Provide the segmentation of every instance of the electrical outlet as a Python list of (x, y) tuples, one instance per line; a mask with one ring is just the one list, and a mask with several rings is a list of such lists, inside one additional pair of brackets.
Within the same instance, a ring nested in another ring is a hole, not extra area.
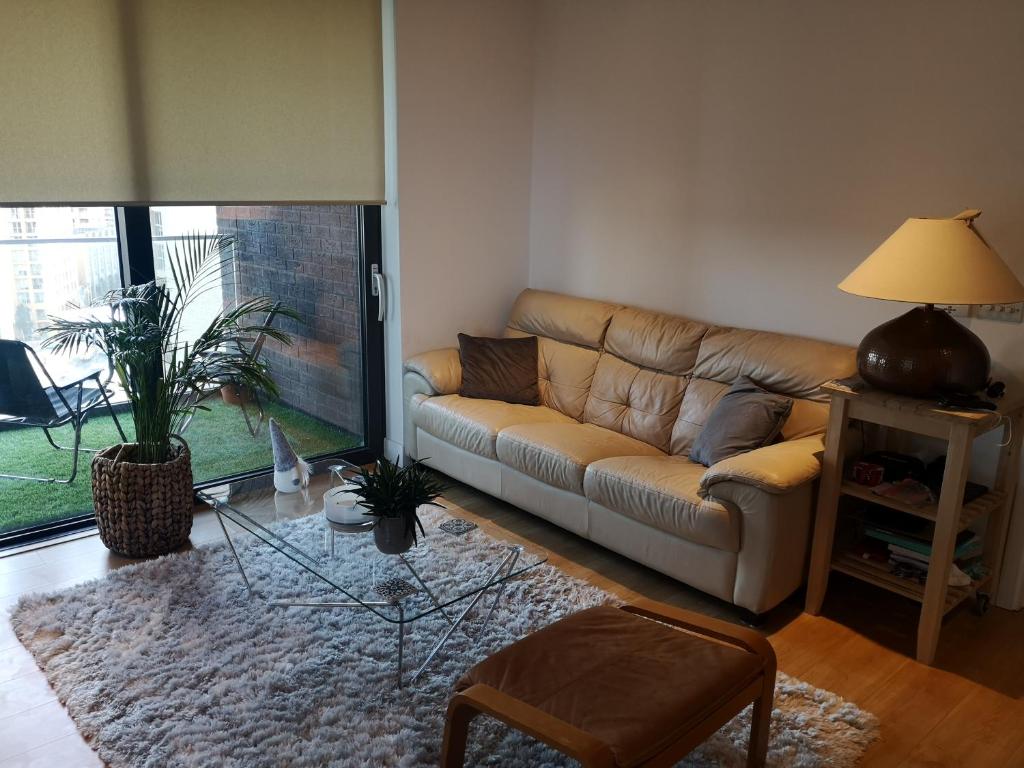
[(947, 313), (948, 314), (953, 317), (965, 319), (970, 316), (970, 305), (956, 305), (947, 304), (943, 305), (936, 305), (936, 308)]
[(974, 316), (981, 319), (1020, 323), (1024, 320), (1024, 303), (1015, 303), (1011, 304), (986, 304), (974, 306)]

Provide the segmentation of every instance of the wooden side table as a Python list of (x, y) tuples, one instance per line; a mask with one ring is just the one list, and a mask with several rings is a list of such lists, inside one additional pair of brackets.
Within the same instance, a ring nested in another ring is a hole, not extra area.
[[(807, 612), (816, 615), (820, 612), (831, 570), (839, 571), (922, 603), (917, 639), (917, 660), (930, 665), (934, 661), (943, 616), (965, 599), (997, 588), (1019, 470), (1024, 398), (1005, 398), (997, 412), (941, 409), (933, 402), (886, 393), (868, 388), (856, 389), (834, 380), (821, 388), (832, 397), (819, 492), (805, 608)], [(915, 506), (876, 495), (870, 489), (845, 479), (844, 468), (848, 423), (852, 419), (948, 441), (944, 476), (937, 504)], [(925, 585), (892, 574), (886, 565), (863, 559), (852, 553), (833, 550), (840, 495), (856, 497), (931, 521), (935, 523), (931, 560)], [(958, 533), (987, 513), (988, 519), (983, 554), (987, 575), (966, 587), (949, 587), (948, 582)], [(974, 438), (1002, 426), (1004, 435), (992, 490), (967, 504), (962, 504)]]

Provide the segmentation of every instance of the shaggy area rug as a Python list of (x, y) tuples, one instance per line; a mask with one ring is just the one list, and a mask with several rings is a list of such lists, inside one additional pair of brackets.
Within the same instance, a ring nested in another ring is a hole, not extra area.
[[(218, 545), (119, 569), (105, 578), (56, 594), (22, 599), (12, 616), (17, 635), (35, 658), (82, 733), (103, 760), (115, 768), (195, 766), (436, 766), (450, 688), (463, 670), (496, 649), (579, 608), (614, 601), (611, 596), (544, 564), (510, 583), (493, 618), (479, 639), (468, 638), (476, 626), (467, 619), (467, 633), (458, 630), (417, 683), (401, 691), (394, 686), (395, 628), (363, 610), (322, 611), (268, 606), (264, 600), (248, 598), (226, 546)], [(853, 766), (877, 733), (875, 718), (839, 697), (779, 673), (768, 764), (800, 768)], [(445, 514), (430, 509), (424, 513), (427, 535), (414, 553), (426, 573), (456, 581), (480, 570), (482, 561), (492, 561), (503, 545), (478, 530), (456, 541), (436, 529)], [(560, 755), (483, 717), (473, 724), (467, 766), (559, 766), (567, 764)], [(254, 588), (277, 597), (313, 594), (317, 586), (261, 543), (240, 545)], [(750, 711), (735, 718), (680, 765), (688, 766), (744, 765)], [(319, 552), (323, 532), (319, 520), (308, 518), (282, 524), (282, 533), (309, 552)], [(406, 648), (414, 664), (444, 629), (438, 616), (413, 623)], [(355, 575), (369, 573), (369, 558), (348, 556), (345, 567)]]

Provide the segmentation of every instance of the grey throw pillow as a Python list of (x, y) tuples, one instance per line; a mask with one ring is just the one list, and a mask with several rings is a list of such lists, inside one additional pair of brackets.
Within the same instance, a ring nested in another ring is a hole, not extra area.
[(709, 466), (732, 456), (762, 447), (771, 443), (779, 434), (792, 409), (793, 401), (787, 397), (768, 392), (746, 377), (740, 377), (715, 406), (704, 427), (692, 446), (689, 458), (693, 461)]

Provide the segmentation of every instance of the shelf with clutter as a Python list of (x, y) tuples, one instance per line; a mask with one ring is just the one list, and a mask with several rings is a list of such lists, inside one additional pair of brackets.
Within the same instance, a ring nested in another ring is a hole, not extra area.
[[(933, 543), (938, 510), (937, 498), (942, 484), (945, 456), (940, 456), (927, 465), (914, 457), (879, 451), (847, 463), (840, 491), (842, 498), (831, 565), (832, 569), (920, 602), (924, 600), (926, 582), (933, 555)], [(988, 514), (1002, 506), (1006, 494), (968, 481), (965, 486), (943, 612), (948, 612), (968, 598), (974, 597), (979, 614), (987, 610), (992, 571), (983, 563), (984, 528)]]
[[(940, 406), (934, 401), (882, 392), (856, 382), (829, 382), (823, 388), (831, 397), (831, 411), (819, 495), (806, 606), (809, 613), (820, 613), (830, 571), (840, 572), (921, 603), (917, 658), (926, 663), (933, 662), (943, 616), (973, 596), (979, 614), (987, 609), (990, 595), (997, 587), (1017, 475), (1024, 403), (1020, 398), (1003, 398), (995, 410), (960, 410)], [(986, 485), (968, 481), (973, 440), (994, 430), (1002, 433), (996, 470)]]

